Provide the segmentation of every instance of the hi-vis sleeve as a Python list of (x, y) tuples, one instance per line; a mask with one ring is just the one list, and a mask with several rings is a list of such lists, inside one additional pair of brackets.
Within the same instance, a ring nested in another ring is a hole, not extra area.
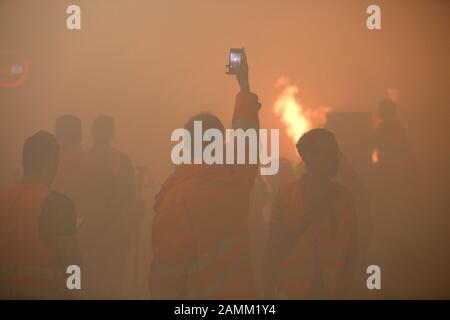
[(182, 197), (176, 196), (174, 190), (166, 196), (153, 220), (152, 227), (152, 242), (153, 256), (149, 278), (149, 286), (151, 295), (153, 299), (187, 299), (187, 294), (189, 277), (195, 264), (194, 247), (194, 238), (187, 219), (187, 211)]

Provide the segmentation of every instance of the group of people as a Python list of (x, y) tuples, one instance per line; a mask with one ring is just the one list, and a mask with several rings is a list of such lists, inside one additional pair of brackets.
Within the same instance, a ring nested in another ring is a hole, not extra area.
[[(300, 136), (296, 147), (307, 171), (300, 178), (294, 179), (291, 164), (281, 162), (280, 170), (287, 178), (273, 178), (273, 191), (255, 199), (255, 190), (263, 185), (255, 164), (220, 165), (178, 165), (166, 180), (155, 197), (151, 233), (151, 263), (148, 273), (148, 292), (152, 299), (293, 299), (342, 298), (347, 297), (358, 266), (358, 216), (352, 191), (334, 180), (339, 168), (341, 153), (334, 134), (327, 129), (315, 128)], [(23, 179), (16, 186), (0, 189), (0, 297), (9, 299), (34, 298), (124, 298), (123, 289), (132, 234), (139, 224), (141, 211), (133, 166), (127, 156), (112, 147), (111, 142), (114, 135), (114, 120), (107, 116), (98, 117), (92, 126), (93, 146), (85, 151), (81, 147), (81, 122), (76, 116), (66, 115), (56, 119), (55, 134), (40, 131), (28, 138), (23, 147)], [(236, 74), (240, 90), (236, 97), (232, 121), (233, 129), (259, 128), (259, 103), (257, 95), (250, 91), (247, 58)], [(249, 211), (259, 212), (262, 203), (271, 205), (271, 211), (265, 215), (266, 237), (260, 237), (261, 258), (256, 260), (249, 234), (254, 226)], [(202, 121), (204, 130), (213, 128), (224, 132), (225, 126), (214, 114), (202, 113), (190, 118), (184, 127), (193, 134), (193, 121)], [(65, 269), (70, 265), (79, 265), (82, 271), (82, 290), (67, 290)]]
[[(1, 296), (5, 298), (58, 298), (71, 296), (89, 298), (107, 298), (120, 297), (125, 261), (129, 250), (131, 235), (137, 214), (134, 169), (127, 155), (113, 148), (111, 142), (114, 135), (114, 120), (107, 115), (96, 118), (92, 127), (93, 145), (86, 151), (81, 147), (82, 131), (80, 118), (70, 115), (63, 115), (55, 121), (55, 135), (45, 131), (39, 131), (27, 139), (23, 147), (22, 161), (23, 167), (23, 180), (14, 186), (0, 190), (0, 214), (1, 236), (0, 266)], [(68, 291), (66, 285), (66, 268), (71, 265), (79, 266), (82, 271), (82, 291)]]

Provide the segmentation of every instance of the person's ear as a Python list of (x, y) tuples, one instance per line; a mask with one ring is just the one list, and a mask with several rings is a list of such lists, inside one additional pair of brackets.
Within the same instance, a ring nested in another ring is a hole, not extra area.
[(301, 154), (299, 153), (300, 156), (302, 160), (305, 164), (309, 163), (309, 158), (308, 156), (304, 151), (303, 154)]

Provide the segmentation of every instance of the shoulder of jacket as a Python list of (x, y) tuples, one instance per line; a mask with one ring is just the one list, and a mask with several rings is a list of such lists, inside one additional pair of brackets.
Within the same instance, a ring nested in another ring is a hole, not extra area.
[(337, 182), (334, 182), (335, 187), (337, 191), (337, 194), (338, 198), (346, 204), (348, 205), (352, 205), (354, 201), (354, 197), (350, 189), (343, 185)]

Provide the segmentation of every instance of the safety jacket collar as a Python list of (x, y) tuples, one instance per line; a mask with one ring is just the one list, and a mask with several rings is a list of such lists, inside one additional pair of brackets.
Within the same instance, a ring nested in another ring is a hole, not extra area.
[(197, 181), (217, 183), (221, 181), (226, 182), (229, 178), (232, 169), (230, 166), (214, 165), (203, 165), (190, 164), (188, 165), (181, 165), (176, 168), (163, 184), (160, 191), (156, 194), (155, 198), (154, 210), (157, 211), (164, 198), (167, 194), (174, 186), (187, 181)]

